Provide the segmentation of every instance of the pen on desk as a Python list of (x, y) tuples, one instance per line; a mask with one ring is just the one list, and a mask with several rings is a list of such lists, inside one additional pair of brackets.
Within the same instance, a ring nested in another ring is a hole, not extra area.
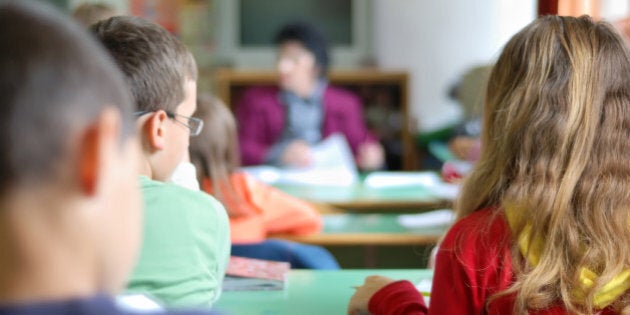
[[(430, 292), (424, 291), (418, 291), (420, 292), (422, 296), (426, 297), (430, 297)], [(355, 290), (359, 288), (361, 286), (351, 286), (351, 288), (355, 289)]]

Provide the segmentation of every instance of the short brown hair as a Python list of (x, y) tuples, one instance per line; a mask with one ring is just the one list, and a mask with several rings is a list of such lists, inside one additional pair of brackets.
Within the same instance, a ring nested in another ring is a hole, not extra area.
[(0, 101), (3, 109), (0, 118), (0, 194), (10, 188), (53, 179), (57, 174), (59, 163), (66, 157), (69, 143), (73, 133), (90, 123), (108, 106), (115, 106), (122, 113), (123, 135), (130, 135), (134, 130), (130, 95), (126, 90), (122, 76), (109, 56), (88, 33), (76, 24), (69, 21), (47, 6), (14, 1), (0, 2), (0, 43), (4, 44), (0, 52)]
[(158, 110), (175, 111), (177, 106), (185, 99), (184, 84), (187, 80), (197, 80), (197, 70), (194, 58), (187, 48), (174, 36), (158, 25), (137, 17), (123, 16), (117, 16), (94, 24), (91, 29), (112, 55), (125, 75), (135, 101), (137, 111), (153, 111)]

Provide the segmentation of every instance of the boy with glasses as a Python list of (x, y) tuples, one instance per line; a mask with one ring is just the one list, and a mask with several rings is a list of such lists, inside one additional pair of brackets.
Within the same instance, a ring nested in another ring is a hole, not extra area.
[(128, 291), (149, 293), (170, 306), (179, 307), (201, 306), (209, 308), (218, 297), (230, 251), (229, 224), (225, 210), (221, 204), (208, 195), (201, 192), (189, 190), (168, 182), (175, 168), (184, 158), (188, 151), (189, 137), (197, 135), (203, 127), (201, 121), (191, 117), (196, 109), (196, 87), (197, 71), (194, 59), (188, 49), (171, 34), (156, 24), (134, 17), (121, 16), (98, 22), (90, 28), (113, 57), (125, 75), (135, 102), (136, 125), (140, 135), (142, 148), (140, 178), (145, 205), (145, 219), (144, 242), (139, 260), (128, 285)]
[[(136, 178), (140, 151), (133, 121), (131, 96), (125, 86), (123, 77), (107, 54), (82, 28), (41, 4), (0, 0), (0, 101), (4, 113), (0, 117), (0, 261), (0, 314), (22, 315), (103, 314), (117, 315), (132, 314), (117, 307), (111, 295), (118, 294), (133, 266), (141, 240), (142, 213), (140, 192)], [(190, 311), (185, 314), (202, 314)]]

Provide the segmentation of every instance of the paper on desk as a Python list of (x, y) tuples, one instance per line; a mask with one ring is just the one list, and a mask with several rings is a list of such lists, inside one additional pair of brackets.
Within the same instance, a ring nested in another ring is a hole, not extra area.
[(452, 200), (456, 197), (459, 192), (459, 184), (445, 183), (438, 174), (434, 172), (399, 172), (384, 171), (380, 172), (374, 172), (369, 174), (364, 181), (366, 187), (379, 189), (386, 188), (392, 188), (416, 186), (421, 186), (437, 197), (445, 199)]
[(352, 153), (344, 136), (340, 134), (333, 134), (316, 145), (311, 147), (313, 158), (313, 165), (307, 168), (300, 169), (294, 168), (281, 168), (270, 166), (256, 166), (243, 168), (243, 170), (259, 180), (269, 184), (285, 184), (308, 185), (337, 186), (349, 186), (358, 183), (358, 174)]
[(455, 200), (460, 191), (460, 185), (452, 183), (440, 182), (440, 183), (427, 187), (432, 194), (440, 198), (448, 200)]
[(406, 228), (411, 229), (431, 227), (438, 227), (445, 226), (450, 224), (454, 221), (455, 217), (454, 212), (449, 209), (442, 209), (423, 213), (415, 214), (399, 215), (397, 219), (398, 223), (402, 226)]
[[(432, 286), (432, 280), (430, 279), (423, 279), (420, 281), (415, 285), (417, 290), (421, 292), (431, 292)], [(426, 296), (424, 296), (424, 301), (425, 299), (426, 306), (429, 306), (430, 301), (430, 297)]]
[(365, 179), (364, 184), (369, 187), (374, 188), (380, 188), (395, 187), (415, 185), (429, 186), (438, 184), (442, 181), (436, 173), (432, 172), (394, 172), (382, 171), (380, 172), (371, 172)]
[(151, 312), (151, 313), (164, 310), (164, 308), (155, 300), (145, 294), (136, 293), (130, 293), (117, 296), (116, 301), (117, 306), (121, 308), (129, 311), (140, 312)]

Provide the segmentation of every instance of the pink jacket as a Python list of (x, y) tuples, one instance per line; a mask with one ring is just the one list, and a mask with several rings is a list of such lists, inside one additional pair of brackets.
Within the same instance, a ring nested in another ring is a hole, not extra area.
[[(286, 111), (284, 105), (280, 103), (279, 94), (280, 90), (276, 87), (253, 87), (246, 91), (238, 103), (236, 109), (236, 117), (239, 125), (238, 132), (242, 161), (243, 165), (254, 165), (263, 164), (266, 155), (271, 146), (279, 140), (282, 135), (285, 124)], [(334, 133), (340, 133), (344, 134), (355, 156), (360, 144), (368, 139), (373, 141), (367, 130), (364, 119), (362, 106), (357, 96), (343, 89), (328, 86), (324, 92), (323, 100), (324, 108), (324, 117), (322, 127), (322, 139)]]

